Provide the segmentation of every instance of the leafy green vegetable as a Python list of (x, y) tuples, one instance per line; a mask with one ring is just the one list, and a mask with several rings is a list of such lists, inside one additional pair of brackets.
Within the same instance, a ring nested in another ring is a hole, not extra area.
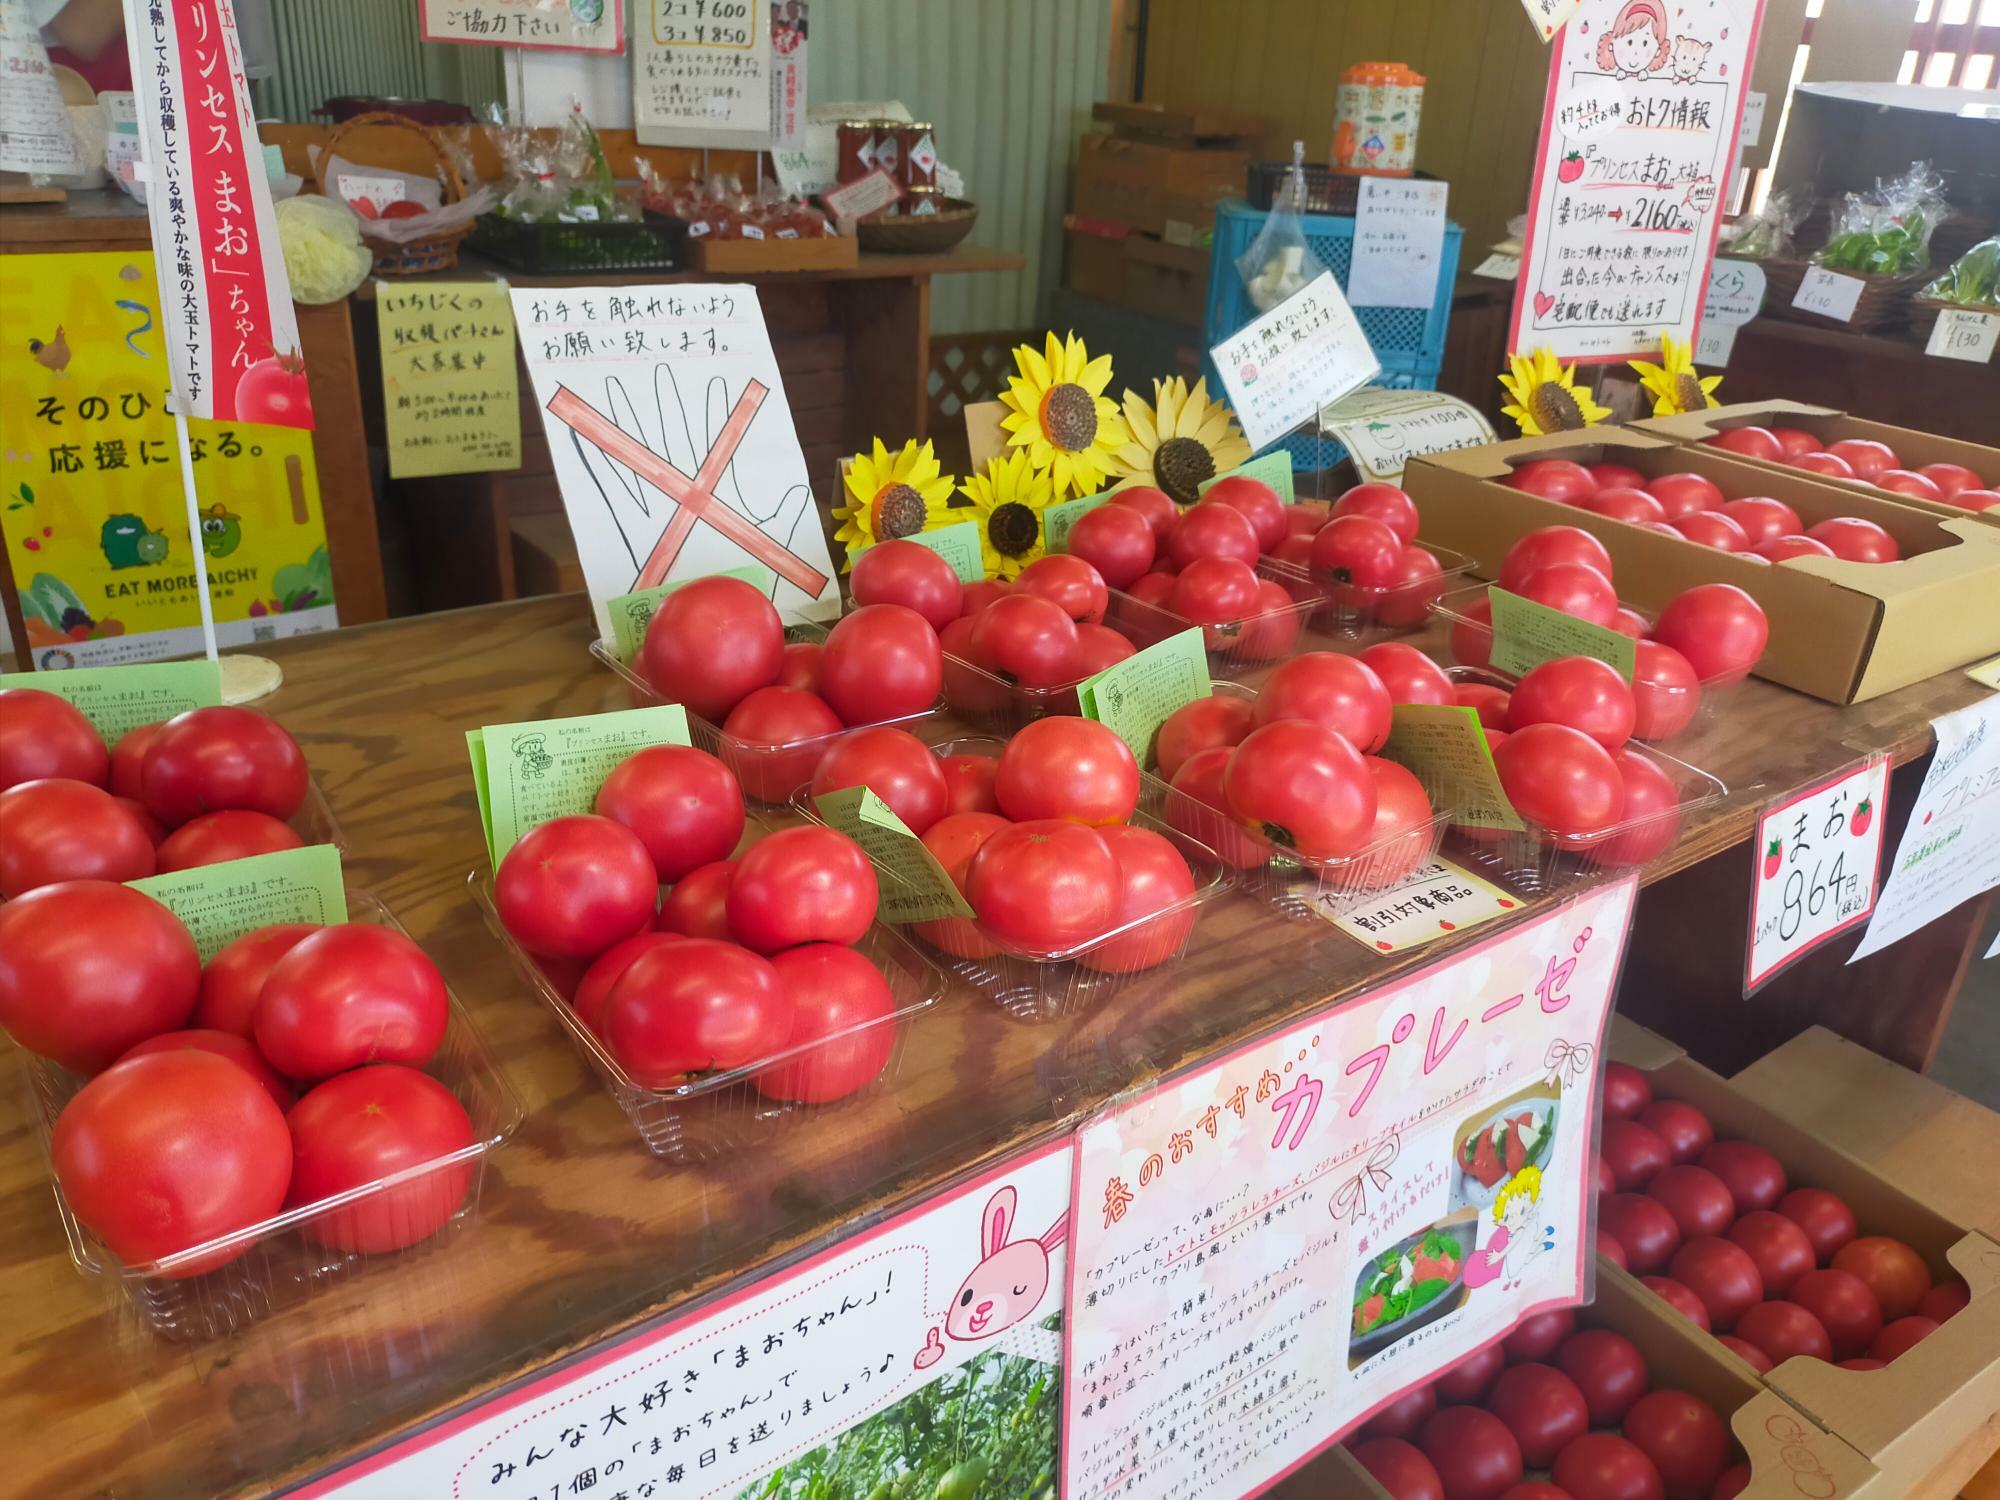
[(2000, 307), (2000, 236), (1980, 242), (1961, 256), (1945, 273), (1926, 285), (1920, 295), (1928, 299), (1969, 306)]
[(1913, 211), (1880, 230), (1857, 230), (1834, 236), (1814, 259), (1827, 268), (1865, 275), (1892, 275), (1927, 269), (1930, 263), (1928, 246), (1930, 229), (1921, 211)]
[(56, 629), (67, 629), (66, 617), (72, 610), (86, 621), (90, 618), (79, 597), (66, 583), (52, 575), (40, 572), (32, 578), (26, 589), (21, 592), (21, 602), (24, 612), (36, 615)]

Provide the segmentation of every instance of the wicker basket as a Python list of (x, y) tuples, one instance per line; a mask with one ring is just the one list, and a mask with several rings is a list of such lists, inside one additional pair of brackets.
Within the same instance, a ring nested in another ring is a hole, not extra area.
[[(1854, 277), (1865, 283), (1852, 317), (1844, 322), (1800, 309), (1791, 305), (1811, 263), (1766, 261), (1767, 290), (1766, 315), (1813, 326), (1839, 328), (1861, 333), (1886, 331), (1900, 326), (1909, 315), (1911, 294), (1931, 279), (1933, 273), (1928, 270), (1898, 274)], [(1781, 263), (1786, 273), (1782, 283), (1778, 273)], [(1852, 277), (1856, 273), (1838, 272)]]
[[(371, 236), (364, 219), (361, 237), (374, 256), (374, 270), (378, 275), (407, 276), (452, 269), (457, 265), (460, 243), (474, 227), (470, 221), (415, 240), (396, 242)], [(328, 191), (319, 170), (335, 158), (340, 144), (349, 131), (365, 127), (385, 127), (412, 133), (422, 138), (436, 156), (446, 203), (458, 201), (465, 197), (465, 184), (435, 131), (399, 114), (377, 111), (357, 115), (338, 125), (320, 153), (315, 171), (316, 184), (323, 195)]]
[(1940, 316), (1945, 311), (1956, 310), (1989, 316), (2000, 315), (2000, 308), (1991, 305), (1954, 303), (1914, 295), (1909, 302), (1910, 321), (1908, 331), (1910, 337), (1920, 346), (1927, 346)]
[(966, 200), (944, 198), (938, 213), (922, 215), (887, 214), (863, 219), (855, 226), (860, 249), (871, 252), (902, 254), (937, 254), (949, 249), (970, 234), (976, 219), (976, 205)]

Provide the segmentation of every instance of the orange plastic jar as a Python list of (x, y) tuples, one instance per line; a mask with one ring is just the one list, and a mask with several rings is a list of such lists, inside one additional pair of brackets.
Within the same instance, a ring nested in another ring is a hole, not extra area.
[(1335, 172), (1354, 175), (1412, 176), (1414, 170), (1425, 79), (1404, 64), (1392, 62), (1363, 62), (1345, 69), (1337, 86), (1335, 131), (1331, 159)]

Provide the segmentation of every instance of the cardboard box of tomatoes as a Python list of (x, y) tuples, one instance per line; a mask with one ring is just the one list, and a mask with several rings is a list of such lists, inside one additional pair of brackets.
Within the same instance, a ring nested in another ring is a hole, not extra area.
[[(1758, 601), (1769, 621), (1769, 640), (1755, 674), (1836, 704), (1867, 700), (2000, 651), (2000, 613), (1990, 606), (2000, 575), (2000, 532), (1971, 515), (1938, 519), (1896, 500), (1779, 467), (1748, 464), (1700, 445), (1677, 445), (1650, 434), (1615, 428), (1531, 438), (1414, 458), (1404, 476), (1426, 534), (1478, 557), (1490, 571), (1526, 531), (1557, 524), (1578, 526), (1599, 538), (1614, 562), (1620, 596), (1643, 608), (1657, 608), (1690, 586), (1719, 582), (1738, 586)], [(1687, 524), (1696, 513), (1726, 541), (1742, 528), (1717, 524), (1720, 507), (1747, 498), (1774, 498), (1798, 518), (1805, 546), (1761, 560), (1657, 530), (1661, 523), (1629, 521), (1589, 509), (1601, 489), (1666, 491), (1670, 517)], [(1589, 472), (1609, 464), (1609, 485)]]
[[(1864, 1165), (1706, 1069), (1665, 1039), (1620, 1018), (1614, 1025), (1608, 1053), (1625, 1076), (1606, 1079), (1605, 1165), (1632, 1174), (1632, 1140), (1614, 1140), (1611, 1126), (1639, 1126), (1665, 1142), (1670, 1163), (1646, 1174), (1645, 1189), (1600, 1200), (1599, 1229), (1631, 1242), (1636, 1236), (1606, 1204), (1634, 1199), (1667, 1207), (1674, 1224), (1703, 1211), (1700, 1195), (1721, 1177), (1734, 1220), (1724, 1231), (1683, 1241), (1666, 1263), (1666, 1282), (1701, 1284), (1697, 1297), (1720, 1338), (1739, 1340), (1770, 1358), (1787, 1351), (1761, 1378), (1811, 1421), (1842, 1439), (1881, 1471), (1884, 1495), (1910, 1495), (1958, 1448), (1983, 1430), (2000, 1404), (2000, 1243), (1926, 1206)], [(1700, 1242), (1718, 1260), (1735, 1258), (1714, 1244), (1725, 1237), (1755, 1259), (1759, 1284), (1783, 1275), (1786, 1292), (1733, 1307), (1687, 1247)], [(1804, 1231), (1804, 1250), (1788, 1268), (1778, 1218)], [(1600, 1286), (1636, 1283), (1600, 1255)], [(1658, 1258), (1643, 1251), (1632, 1272)], [(1647, 1098), (1630, 1117), (1618, 1111)]]

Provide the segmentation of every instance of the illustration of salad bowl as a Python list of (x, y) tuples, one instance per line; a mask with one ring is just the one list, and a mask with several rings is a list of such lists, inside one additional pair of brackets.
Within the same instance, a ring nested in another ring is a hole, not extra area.
[(1407, 1237), (1364, 1264), (1355, 1284), (1348, 1353), (1349, 1368), (1354, 1368), (1412, 1332), (1442, 1318), (1462, 1304), (1467, 1294), (1462, 1272), (1478, 1228), (1477, 1211), (1462, 1210)]
[(1555, 1139), (1559, 1104), (1552, 1092), (1539, 1089), (1513, 1098), (1463, 1126), (1454, 1143), (1452, 1206), (1490, 1207), (1500, 1187), (1525, 1165), (1546, 1170)]

